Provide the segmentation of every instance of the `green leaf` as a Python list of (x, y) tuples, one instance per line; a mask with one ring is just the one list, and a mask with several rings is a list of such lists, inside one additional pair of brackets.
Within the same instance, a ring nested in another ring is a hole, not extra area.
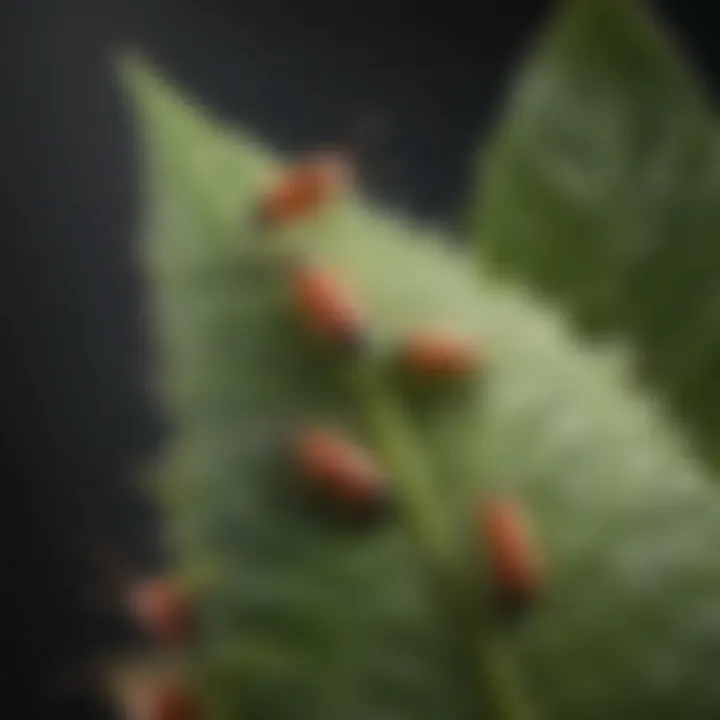
[[(259, 231), (254, 206), (279, 160), (256, 141), (190, 105), (134, 59), (123, 66), (141, 113), (147, 163), (144, 253), (157, 333), (160, 387), (173, 427), (167, 458), (166, 515), (169, 547), (201, 613), (198, 639), (187, 650), (212, 718), (407, 720), (648, 717), (700, 719), (720, 712), (717, 664), (720, 642), (720, 500), (684, 442), (659, 409), (627, 384), (620, 351), (587, 351), (574, 340), (562, 320), (516, 288), (499, 283), (440, 238), (349, 197), (321, 217), (273, 237)], [(384, 461), (399, 502), (399, 516), (362, 532), (343, 529), (298, 502), (292, 470), (282, 461), (279, 443), (288, 421), (305, 420), (347, 425)], [(549, 559), (551, 578), (545, 600), (523, 624), (511, 629), (492, 614), (486, 601), (483, 550), (472, 518), (478, 493), (502, 490), (519, 495), (528, 507)], [(288, 306), (282, 256), (298, 247), (346, 280), (366, 308), (371, 354), (352, 360), (326, 356), (305, 339)], [(449, 326), (481, 338), (489, 364), (459, 393), (420, 396), (386, 368), (386, 361), (408, 332), (431, 323)]]
[(640, 3), (621, 0), (580, 0), (568, 3), (549, 26), (521, 74), (499, 129), (487, 144), (480, 170), (482, 188), (473, 199), (473, 231), (481, 257), (505, 273), (527, 279), (570, 312), (579, 326), (592, 335), (628, 337), (638, 353), (637, 370), (689, 427), (703, 456), (718, 468), (720, 427), (720, 327), (716, 321), (720, 272), (720, 142), (702, 91), (678, 50)]

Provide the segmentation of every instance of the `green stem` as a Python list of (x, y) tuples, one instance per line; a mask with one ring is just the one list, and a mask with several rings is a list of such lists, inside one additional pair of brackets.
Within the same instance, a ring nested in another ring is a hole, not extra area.
[(453, 574), (448, 572), (455, 564), (451, 535), (437, 509), (427, 465), (417, 452), (400, 409), (383, 386), (381, 379), (371, 366), (363, 364), (354, 369), (352, 380), (356, 394), (375, 440), (379, 448), (405, 507), (406, 518), (434, 571), (445, 577)]
[(501, 638), (497, 636), (489, 613), (475, 603), (460, 555), (456, 550), (453, 533), (438, 508), (427, 463), (413, 439), (401, 408), (384, 385), (381, 377), (374, 366), (361, 363), (353, 368), (351, 384), (396, 487), (409, 526), (429, 565), (432, 576), (442, 592), (452, 619), (458, 626), (459, 632), (480, 643), (470, 649), (481, 686), (487, 695), (481, 699), (489, 703), (497, 720), (531, 720), (534, 716), (524, 698)]
[(481, 674), (481, 680), (491, 693), (491, 700), (493, 711), (499, 718), (517, 720), (538, 720), (537, 712), (531, 706), (523, 692), (504, 639), (500, 637), (495, 633), (493, 628), (486, 627), (485, 632), (480, 638), (476, 649), (478, 669)]

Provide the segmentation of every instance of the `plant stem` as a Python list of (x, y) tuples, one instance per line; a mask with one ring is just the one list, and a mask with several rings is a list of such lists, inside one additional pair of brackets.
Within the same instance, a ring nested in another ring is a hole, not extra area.
[(480, 635), (476, 651), (478, 670), (481, 675), (481, 680), (489, 690), (491, 697), (492, 709), (498, 718), (505, 720), (538, 720), (538, 716), (535, 710), (531, 706), (523, 692), (503, 638), (497, 635), (494, 628), (485, 626), (485, 632)]
[(377, 445), (391, 475), (407, 522), (429, 566), (432, 577), (438, 586), (453, 620), (458, 625), (459, 631), (470, 638), (472, 660), (485, 695), (481, 700), (490, 705), (496, 720), (533, 720), (534, 716), (524, 698), (501, 639), (496, 633), (489, 613), (475, 603), (460, 555), (456, 549), (452, 530), (439, 508), (433, 490), (436, 486), (429, 475), (429, 466), (413, 439), (402, 409), (385, 386), (377, 369), (372, 364), (360, 363), (352, 368), (351, 383)]
[(446, 576), (455, 563), (451, 536), (442, 516), (437, 510), (427, 464), (416, 450), (411, 436), (403, 419), (401, 408), (395, 403), (373, 367), (363, 364), (353, 369), (352, 381), (370, 430), (379, 448), (405, 510), (406, 519), (432, 568), (442, 576)]

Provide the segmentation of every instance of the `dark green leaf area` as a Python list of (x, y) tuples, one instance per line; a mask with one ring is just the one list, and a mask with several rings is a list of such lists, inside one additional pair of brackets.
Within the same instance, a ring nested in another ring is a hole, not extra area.
[(629, 340), (638, 352), (637, 375), (664, 398), (689, 429), (703, 457), (718, 469), (720, 346), (717, 321), (717, 279), (720, 275), (720, 156), (715, 121), (701, 87), (672, 40), (640, 3), (617, 0), (581, 0), (572, 3), (550, 24), (519, 76), (502, 122), (488, 143), (482, 166), (482, 196), (473, 196), (473, 230), (481, 255), (499, 269), (534, 284), (568, 311), (580, 327), (592, 336), (613, 336)]

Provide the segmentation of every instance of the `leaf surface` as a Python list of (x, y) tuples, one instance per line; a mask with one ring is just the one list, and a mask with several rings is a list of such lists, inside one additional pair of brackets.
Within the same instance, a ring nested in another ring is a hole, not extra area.
[[(349, 197), (315, 220), (273, 237), (260, 231), (253, 213), (259, 195), (280, 166), (278, 157), (253, 139), (192, 106), (136, 60), (124, 65), (140, 114), (146, 157), (143, 255), (154, 309), (161, 393), (173, 425), (166, 466), (166, 522), (170, 549), (202, 612), (198, 641), (188, 650), (213, 718), (405, 720), (492, 717), (502, 720), (629, 717), (706, 718), (720, 711), (717, 669), (720, 584), (720, 505), (704, 471), (662, 412), (625, 382), (625, 359), (619, 350), (589, 351), (573, 338), (562, 320), (516, 287), (498, 281), (440, 238)], [(294, 473), (283, 460), (280, 443), (287, 425), (296, 421), (325, 422), (346, 426), (384, 461), (399, 504), (398, 517), (363, 532), (349, 531), (298, 502)], [(546, 601), (514, 631), (493, 618), (485, 602), (483, 548), (472, 521), (478, 492), (514, 492), (528, 506), (552, 570)], [(282, 257), (286, 249), (300, 250), (337, 273), (361, 302), (368, 318), (370, 358), (349, 361), (327, 356), (309, 342), (290, 311)], [(419, 394), (388, 369), (388, 360), (407, 333), (431, 323), (468, 333), (484, 344), (488, 365), (458, 393)]]

